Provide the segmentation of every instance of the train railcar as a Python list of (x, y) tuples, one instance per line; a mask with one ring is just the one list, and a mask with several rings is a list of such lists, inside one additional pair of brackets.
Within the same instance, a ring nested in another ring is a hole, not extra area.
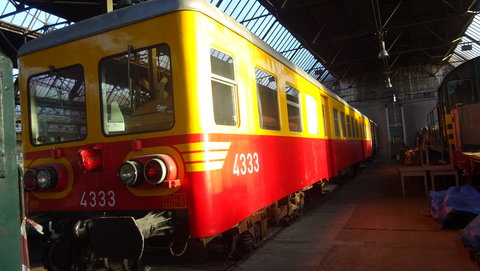
[(86, 20), (47, 34), (22, 46), (19, 58), (25, 169), (24, 181), (26, 204), (29, 217), (45, 226), (48, 245), (45, 262), (52, 269), (80, 268), (88, 261), (115, 258), (139, 260), (147, 243), (169, 247), (173, 255), (183, 251), (184, 244), (205, 244), (216, 236), (238, 236), (240, 245), (249, 248), (262, 238), (268, 218), (274, 221), (298, 214), (303, 205), (303, 190), (315, 184), (329, 179), (373, 155), (374, 145), (373, 135), (374, 123), (291, 63), (232, 19), (206, 2), (198, 0), (164, 0), (146, 2)]
[(480, 129), (480, 118), (477, 117), (480, 110), (480, 71), (480, 58), (477, 57), (462, 64), (451, 71), (443, 80), (438, 90), (438, 95), (439, 99), (437, 107), (430, 113), (428, 119), (430, 134), (429, 146), (430, 150), (442, 157), (446, 157), (446, 154), (451, 150), (451, 156), (456, 167), (462, 171), (470, 180), (480, 178), (480, 139), (478, 136)]

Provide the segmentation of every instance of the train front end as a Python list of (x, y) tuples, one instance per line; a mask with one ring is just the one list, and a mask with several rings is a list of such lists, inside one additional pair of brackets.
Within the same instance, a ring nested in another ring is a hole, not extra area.
[[(186, 173), (182, 152), (191, 140), (192, 133), (199, 130), (193, 111), (197, 107), (186, 93), (188, 68), (182, 49), (185, 42), (177, 33), (190, 30), (182, 28), (184, 16), (170, 7), (167, 2), (157, 1), (141, 8), (121, 10), (82, 22), (47, 35), (24, 46), (19, 60), (24, 152), (24, 172), (23, 181), (27, 217), (43, 226), (43, 235), (31, 234), (30, 240), (41, 239), (46, 247), (44, 262), (47, 268), (54, 270), (69, 270), (73, 267), (81, 269), (86, 265), (110, 259), (127, 259), (134, 265), (142, 256), (147, 245), (171, 250), (174, 254), (181, 252), (189, 236), (188, 209), (189, 179)], [(115, 20), (119, 17), (132, 19), (132, 23)], [(163, 8), (168, 10), (163, 14), (153, 16), (154, 12), (161, 13)]]

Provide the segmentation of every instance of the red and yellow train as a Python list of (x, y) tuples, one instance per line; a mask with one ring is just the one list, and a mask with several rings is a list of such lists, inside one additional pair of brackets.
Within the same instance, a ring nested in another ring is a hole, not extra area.
[(303, 191), (316, 183), (327, 180), (374, 155), (374, 125), (369, 119), (287, 60), (232, 19), (205, 1), (164, 0), (146, 2), (86, 20), (47, 34), (22, 46), (19, 58), (25, 168), (24, 183), (28, 216), (46, 226), (49, 246), (46, 256), (46, 267), (61, 269), (73, 265), (79, 267), (89, 260), (116, 258), (139, 259), (149, 239), (171, 248), (172, 253), (180, 251), (185, 242), (205, 243), (217, 236), (237, 235), (242, 246), (249, 247), (261, 239), (268, 219), (277, 220), (297, 214), (303, 205)]

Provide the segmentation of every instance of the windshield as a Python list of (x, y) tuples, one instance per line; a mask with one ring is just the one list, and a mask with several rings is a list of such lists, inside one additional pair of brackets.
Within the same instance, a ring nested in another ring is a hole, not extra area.
[(33, 76), (29, 78), (28, 83), (30, 118), (30, 136), (32, 144), (37, 145), (41, 145), (59, 143), (84, 139), (87, 133), (84, 74), (81, 64), (56, 70), (52, 66), (49, 72)]
[(172, 129), (174, 122), (172, 78), (169, 46), (161, 44), (152, 47), (134, 50), (130, 47), (125, 53), (105, 58), (100, 63), (100, 69), (103, 121), (103, 130), (106, 135), (114, 135), (166, 130)]

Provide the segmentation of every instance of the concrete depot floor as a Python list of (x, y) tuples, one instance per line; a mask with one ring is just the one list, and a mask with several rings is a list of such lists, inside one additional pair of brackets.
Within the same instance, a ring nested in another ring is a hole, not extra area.
[[(406, 182), (406, 198), (401, 197), (400, 179), (397, 168), (401, 164), (397, 161), (379, 159), (371, 163), (354, 178), (342, 180), (333, 191), (316, 198), (309, 204), (309, 208), (299, 220), (275, 234), (265, 244), (243, 260), (227, 268), (223, 264), (224, 258), (201, 264), (188, 263), (181, 260), (170, 262), (159, 259), (149, 264), (148, 270), (153, 271), (162, 270), (183, 271), (210, 270), (247, 271), (254, 270), (289, 271), (302, 270), (329, 271), (382, 270), (460, 270), (465, 271), (480, 270), (474, 262), (469, 260), (468, 249), (463, 247), (459, 239), (459, 230), (442, 230), (430, 215), (422, 179), (409, 178)], [(446, 180), (443, 190), (455, 182)], [(42, 268), (33, 268), (32, 271), (45, 270)]]
[(312, 207), (300, 220), (282, 231), (257, 251), (244, 261), (230, 268), (229, 270), (350, 270), (479, 270), (475, 263), (469, 260), (468, 249), (464, 248), (459, 239), (459, 230), (442, 230), (429, 214), (428, 200), (425, 196), (422, 179), (409, 178), (406, 182), (407, 197), (401, 197), (400, 179), (397, 170), (399, 162), (386, 160), (373, 162), (353, 179), (347, 180), (317, 205)]

